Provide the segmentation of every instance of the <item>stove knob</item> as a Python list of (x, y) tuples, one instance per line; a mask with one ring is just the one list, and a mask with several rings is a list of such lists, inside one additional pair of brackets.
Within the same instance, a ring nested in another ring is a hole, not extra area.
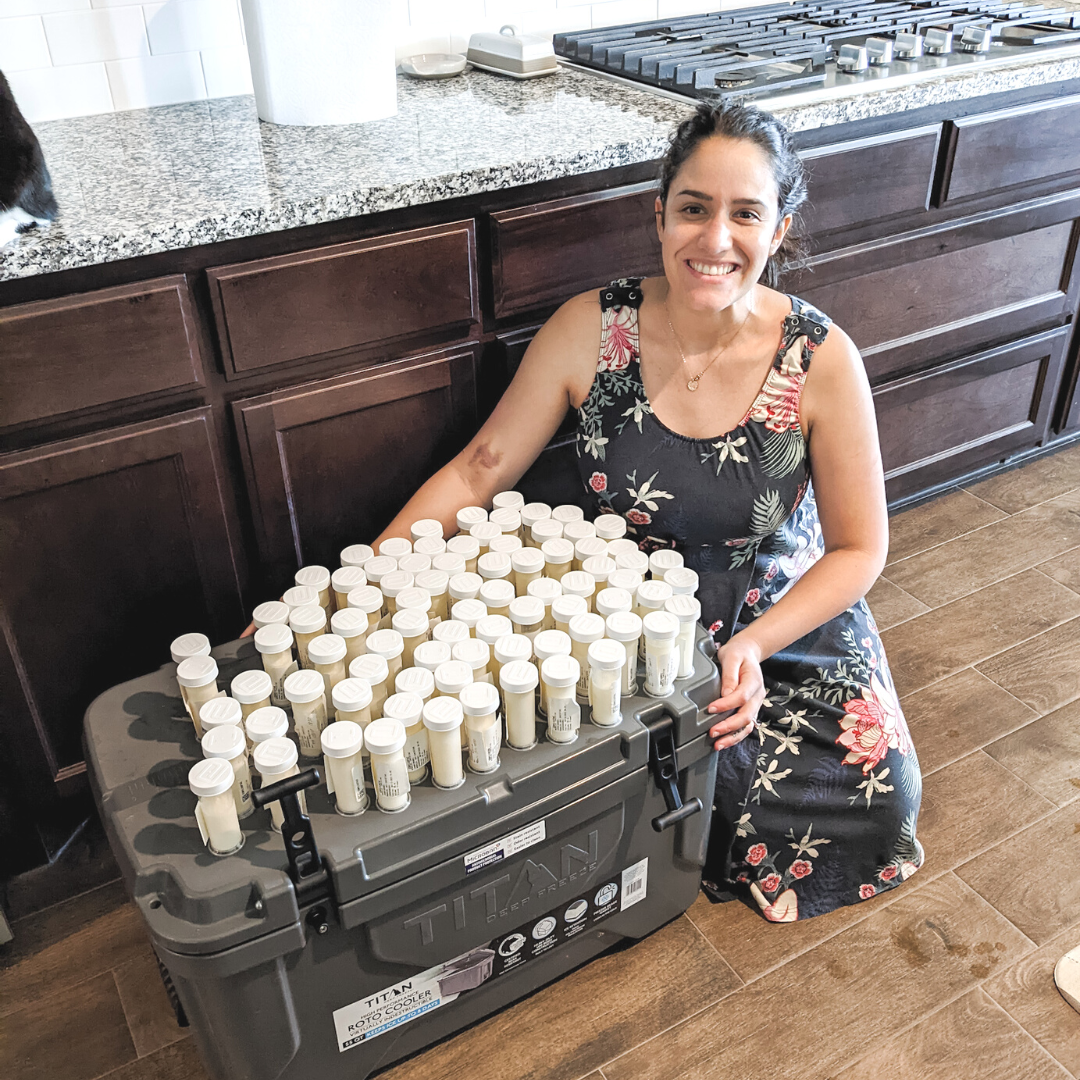
[(894, 56), (898, 59), (916, 59), (922, 56), (923, 50), (923, 38), (919, 33), (900, 32), (895, 35)]
[(993, 30), (992, 26), (968, 26), (964, 28), (958, 48), (966, 53), (978, 53), (990, 51)]
[(848, 73), (854, 73), (866, 71), (869, 63), (867, 48), (850, 44), (841, 45), (836, 61), (838, 70)]
[(875, 37), (868, 37), (865, 43), (869, 64), (873, 66), (887, 66), (893, 61), (893, 42), (885, 38)]
[(952, 52), (952, 31), (936, 28), (930, 28), (926, 31), (924, 45), (924, 53), (931, 55), (942, 55)]

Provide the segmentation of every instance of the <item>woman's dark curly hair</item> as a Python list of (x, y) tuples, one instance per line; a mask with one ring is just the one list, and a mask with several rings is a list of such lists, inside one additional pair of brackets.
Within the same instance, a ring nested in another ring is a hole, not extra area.
[(682, 122), (671, 135), (669, 148), (662, 160), (659, 181), (659, 196), (665, 208), (672, 182), (680, 169), (704, 140), (716, 136), (747, 140), (760, 148), (768, 158), (778, 190), (778, 220), (791, 213), (796, 219), (777, 252), (769, 259), (759, 281), (775, 289), (782, 273), (804, 264), (804, 247), (795, 232), (798, 209), (807, 197), (806, 173), (786, 128), (771, 115), (749, 106), (736, 103), (724, 103), (714, 106), (700, 104), (694, 114)]

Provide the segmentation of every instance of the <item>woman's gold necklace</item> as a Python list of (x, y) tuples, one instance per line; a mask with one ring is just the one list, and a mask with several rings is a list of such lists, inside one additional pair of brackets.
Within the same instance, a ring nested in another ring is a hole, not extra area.
[[(749, 317), (750, 311), (748, 310), (746, 315), (732, 336), (719, 349), (700, 372), (690, 378), (686, 384), (689, 391), (696, 392), (702, 377), (723, 352), (730, 346), (741, 331)], [(665, 298), (665, 311), (668, 327), (681, 358), (685, 370), (687, 364), (687, 359), (671, 322), (669, 309)]]

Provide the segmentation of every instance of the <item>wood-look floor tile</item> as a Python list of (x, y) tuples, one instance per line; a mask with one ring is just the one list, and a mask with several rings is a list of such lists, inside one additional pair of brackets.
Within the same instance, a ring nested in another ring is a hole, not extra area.
[(476, 1075), (481, 1060), (485, 1080), (577, 1080), (613, 1057), (737, 989), (741, 981), (684, 915), (630, 948), (600, 958), (494, 1017), (383, 1074), (386, 1080), (465, 1080)]
[(973, 668), (969, 668), (904, 698), (901, 703), (924, 776), (929, 774), (1035, 719), (1039, 715)]
[(1037, 568), (1048, 576), (1075, 591), (1080, 592), (1080, 546), (1045, 562), (1039, 563)]
[(184, 1036), (186, 1032), (180, 1028), (162, 981), (157, 963), (150, 946), (146, 945), (143, 953), (137, 958), (115, 969), (113, 973), (132, 1037), (139, 1055), (144, 1056)]
[(939, 545), (963, 534), (1005, 517), (1004, 512), (961, 489), (956, 489), (938, 497), (933, 501), (895, 515), (889, 520), (890, 540), (888, 556), (889, 564)]
[(973, 664), (977, 664), (1026, 640), (1080, 615), (1080, 596), (1035, 570), (1028, 570), (901, 624), (881, 635), (899, 694), (904, 696)]
[(884, 577), (880, 577), (868, 593), (866, 599), (875, 620), (880, 630), (885, 630), (929, 610), (929, 605), (924, 604)]
[(985, 752), (1045, 797), (1060, 807), (1080, 797), (1080, 700), (1070, 704), (985, 747)]
[(24, 958), (35, 954), (44, 946), (70, 936), (131, 903), (121, 881), (115, 881), (73, 898), (50, 906), (16, 920), (13, 925), (15, 936), (13, 943), (0, 953), (0, 970), (12, 966)]
[(1000, 1005), (1061, 1064), (1075, 1075), (1080, 1075), (1080, 1017), (1062, 997), (1053, 982), (1053, 971), (1058, 960), (1067, 952), (1080, 945), (1080, 925), (1076, 925), (1055, 936), (1037, 950), (983, 984), (984, 990)]
[(1011, 514), (1080, 487), (1080, 447), (1071, 446), (1055, 454), (1049, 455), (1021, 467), (995, 476), (971, 486), (968, 490), (981, 499)]
[(712, 1080), (749, 1077), (776, 1080), (823, 1080), (848, 1063), (866, 1041), (886, 1039), (974, 987), (990, 972), (1032, 951), (1032, 945), (1009, 922), (950, 873), (932, 881), (723, 1000), (602, 1067), (606, 1080)]
[(186, 1037), (109, 1073), (99, 1080), (210, 1080), (198, 1055), (193, 1039)]
[(1047, 713), (1080, 696), (1080, 618), (1069, 621), (979, 664), (978, 670), (1038, 713)]
[(20, 1013), (10, 1013), (0, 1026), (0, 1075), (7, 1080), (91, 1080), (134, 1059), (136, 1054), (112, 974), (106, 972), (50, 996), (40, 998)]
[(954, 539), (931, 550), (889, 565), (887, 579), (927, 606), (936, 608), (1071, 549), (1080, 543), (1080, 495), (1079, 489)]
[(1080, 805), (1069, 804), (957, 868), (956, 873), (1039, 946), (1064, 929), (1080, 922), (1080, 878), (1075, 869), (1080, 863)]
[(886, 1075), (893, 1080), (1018, 1080), (1070, 1080), (1071, 1075), (1057, 1062), (981, 989), (976, 988), (918, 1024), (914, 1028), (883, 1043), (876, 1044), (870, 1054), (837, 1074), (834, 1080), (876, 1080)]

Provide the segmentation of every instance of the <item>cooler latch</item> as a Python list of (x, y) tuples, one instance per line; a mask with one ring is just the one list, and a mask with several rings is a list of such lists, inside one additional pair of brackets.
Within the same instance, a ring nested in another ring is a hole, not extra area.
[(664, 798), (668, 811), (652, 820), (652, 826), (658, 833), (703, 810), (702, 802), (696, 796), (685, 803), (678, 788), (679, 767), (671, 717), (664, 715), (647, 723), (649, 734), (649, 762), (656, 782)]

